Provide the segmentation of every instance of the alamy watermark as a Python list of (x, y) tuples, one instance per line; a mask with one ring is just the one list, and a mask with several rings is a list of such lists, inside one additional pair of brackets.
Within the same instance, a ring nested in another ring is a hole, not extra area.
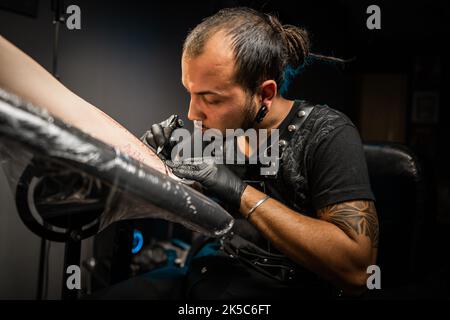
[[(77, 5), (69, 5), (66, 9), (66, 17), (65, 21), (66, 23), (66, 27), (70, 30), (81, 30), (81, 8)], [(371, 5), (366, 8), (366, 13), (369, 14), (366, 21), (366, 27), (370, 30), (381, 30), (381, 8), (377, 5)]]
[(66, 9), (65, 14), (59, 16), (57, 21), (54, 21), (54, 23), (61, 22), (59, 23), (63, 23), (65, 22), (67, 29), (72, 30), (81, 30), (81, 10), (79, 6), (77, 5), (68, 5)]
[(379, 289), (381, 289), (381, 270), (379, 266), (377, 265), (369, 265), (365, 273), (370, 274), (366, 281), (367, 288), (370, 290)]
[(381, 10), (379, 6), (377, 5), (371, 5), (367, 7), (366, 14), (370, 14), (366, 21), (366, 25), (369, 30), (372, 30), (377, 29), (377, 30), (381, 29)]
[(75, 265), (71, 265), (67, 267), (66, 274), (68, 275), (66, 281), (66, 287), (70, 290), (75, 290), (73, 289), (80, 290), (81, 288), (81, 271), (79, 266)]
[[(196, 121), (193, 134), (185, 128), (175, 129), (171, 136), (171, 140), (176, 142), (171, 153), (171, 159), (175, 162), (190, 162), (203, 161), (204, 159), (213, 160), (218, 164), (261, 164), (260, 171), (261, 175), (275, 175), (279, 168), (280, 153), (279, 144), (279, 129), (257, 129), (251, 128), (244, 131), (243, 129), (225, 129), (225, 136), (218, 129), (212, 129), (202, 130), (202, 123)], [(238, 146), (237, 139), (245, 140), (245, 148), (251, 152), (247, 155)]]
[[(67, 267), (66, 274), (68, 275), (66, 281), (66, 285), (69, 290), (75, 290), (73, 289), (80, 290), (81, 288), (81, 271), (79, 266), (75, 265), (71, 265)], [(370, 275), (366, 281), (366, 285), (369, 290), (377, 289), (377, 290), (381, 289), (381, 268), (377, 265), (371, 265), (367, 267), (366, 273)]]

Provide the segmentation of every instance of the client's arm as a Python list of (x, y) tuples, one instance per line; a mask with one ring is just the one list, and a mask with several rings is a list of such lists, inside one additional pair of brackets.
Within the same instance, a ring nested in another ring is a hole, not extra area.
[(106, 143), (116, 147), (127, 154), (161, 172), (165, 172), (164, 164), (154, 153), (126, 129), (107, 115), (69, 90), (35, 61), (0, 35), (0, 87), (38, 106), (46, 109), (50, 114)]

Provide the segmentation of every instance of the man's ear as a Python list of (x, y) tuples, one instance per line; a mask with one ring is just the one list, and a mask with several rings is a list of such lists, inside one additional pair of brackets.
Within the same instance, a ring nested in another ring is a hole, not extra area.
[(260, 87), (261, 105), (265, 105), (266, 106), (269, 111), (271, 107), (271, 105), (277, 94), (277, 85), (275, 81), (273, 80), (265, 80)]

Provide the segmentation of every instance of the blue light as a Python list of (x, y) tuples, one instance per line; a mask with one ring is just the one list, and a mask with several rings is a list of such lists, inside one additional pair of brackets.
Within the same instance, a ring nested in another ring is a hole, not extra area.
[(142, 248), (144, 240), (142, 232), (138, 230), (134, 230), (133, 235), (133, 241), (132, 245), (133, 245), (132, 249), (132, 253), (135, 254), (139, 252)]

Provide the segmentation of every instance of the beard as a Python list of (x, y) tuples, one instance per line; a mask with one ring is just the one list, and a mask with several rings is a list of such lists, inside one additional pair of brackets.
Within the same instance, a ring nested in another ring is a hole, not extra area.
[(257, 107), (253, 100), (253, 96), (249, 94), (246, 99), (244, 106), (243, 105), (242, 122), (241, 127), (244, 131), (250, 128), (253, 128), (255, 124), (255, 120), (257, 112)]

